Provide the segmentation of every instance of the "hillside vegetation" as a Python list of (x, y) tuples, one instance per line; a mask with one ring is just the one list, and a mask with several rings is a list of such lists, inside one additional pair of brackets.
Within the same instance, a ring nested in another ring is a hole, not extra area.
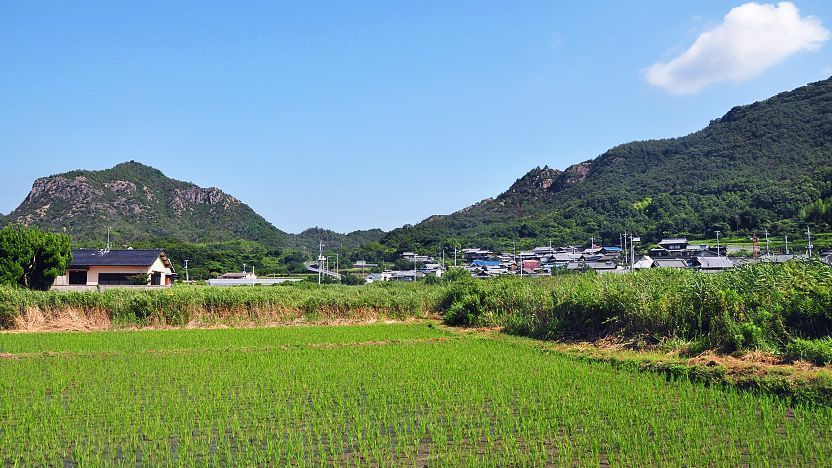
[(260, 242), (275, 248), (290, 244), (289, 235), (273, 226), (244, 203), (216, 188), (202, 188), (190, 183), (167, 178), (160, 170), (132, 161), (99, 171), (78, 170), (42, 178), (35, 181), (31, 191), (21, 205), (6, 217), (7, 221), (46, 228), (69, 234), (77, 245), (104, 247), (108, 228), (112, 228), (111, 239), (114, 247), (133, 245), (139, 242), (168, 238), (173, 238), (183, 242), (222, 242), (234, 240), (247, 240)]
[(35, 180), (32, 190), (20, 206), (7, 216), (0, 215), (0, 226), (10, 223), (24, 224), (70, 234), (74, 247), (102, 248), (106, 245), (107, 229), (111, 228), (111, 245), (115, 248), (162, 248), (168, 253), (177, 271), (183, 273), (184, 261), (189, 260), (191, 278), (207, 279), (229, 271), (240, 271), (244, 265), (256, 265), (261, 274), (299, 273), (305, 271), (304, 262), (317, 256), (319, 241), (323, 241), (332, 256), (337, 250), (344, 260), (365, 245), (378, 242), (386, 233), (376, 228), (343, 234), (320, 228), (310, 228), (297, 235), (289, 234), (276, 228), (244, 203), (216, 188), (202, 188), (190, 183), (171, 179), (155, 168), (132, 161), (99, 171), (78, 170)]
[(504, 193), (448, 216), (434, 216), (414, 226), (393, 230), (383, 242), (398, 249), (423, 247), (436, 250), (439, 246), (474, 245), (505, 249), (515, 241), (524, 246), (548, 244), (550, 238), (557, 244), (584, 243), (592, 236), (617, 244), (621, 232), (635, 232), (649, 242), (668, 235), (687, 235), (695, 238), (712, 237), (717, 229), (725, 235), (760, 232), (766, 227), (772, 235), (790, 234), (793, 239), (809, 224), (827, 231), (830, 226), (832, 187), (832, 78), (796, 89), (747, 106), (736, 107), (700, 131), (681, 138), (633, 142), (617, 146), (594, 159), (570, 167), (563, 171), (546, 167), (533, 169)]

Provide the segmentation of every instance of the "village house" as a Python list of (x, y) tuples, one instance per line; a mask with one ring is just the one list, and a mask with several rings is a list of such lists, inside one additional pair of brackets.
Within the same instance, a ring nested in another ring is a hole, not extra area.
[(683, 269), (690, 268), (688, 263), (685, 259), (679, 258), (669, 258), (665, 259), (654, 259), (652, 266), (654, 268), (668, 268)]
[(728, 257), (695, 257), (691, 262), (691, 267), (695, 268), (703, 272), (715, 272), (733, 268), (734, 266), (733, 262)]
[(662, 239), (656, 248), (650, 249), (649, 254), (652, 257), (683, 257), (688, 247), (688, 242), (686, 238), (670, 238), (668, 239)]
[(97, 250), (80, 249), (72, 251), (73, 259), (64, 275), (58, 276), (53, 284), (53, 290), (72, 290), (101, 289), (111, 287), (170, 287), (176, 275), (172, 265), (166, 254), (161, 250), (141, 250), (137, 249), (117, 250)]
[(716, 257), (720, 256), (720, 252), (725, 253), (725, 247), (721, 246), (718, 251), (716, 247), (709, 246), (706, 244), (690, 244), (686, 238), (672, 238), (668, 239), (662, 239), (655, 248), (648, 250), (651, 257), (689, 258), (696, 257)]
[(425, 274), (417, 271), (393, 271), (390, 280), (393, 281), (410, 282), (414, 282), (426, 276)]
[(653, 259), (647, 255), (641, 257), (633, 263), (632, 268), (635, 270), (652, 268), (653, 264)]
[(460, 251), (462, 253), (464, 261), (468, 263), (474, 260), (484, 260), (489, 259), (495, 255), (492, 251), (486, 249), (472, 248), (467, 248)]

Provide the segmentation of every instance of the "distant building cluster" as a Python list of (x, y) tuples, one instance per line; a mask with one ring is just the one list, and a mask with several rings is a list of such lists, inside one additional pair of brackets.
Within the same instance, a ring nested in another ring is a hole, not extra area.
[[(806, 257), (799, 255), (780, 255), (768, 254), (744, 258), (728, 258), (726, 246), (714, 246), (698, 243), (691, 243), (685, 238), (669, 238), (660, 240), (655, 248), (649, 249), (647, 255), (635, 254), (618, 246), (606, 246), (593, 244), (586, 248), (580, 248), (575, 246), (551, 247), (537, 247), (531, 250), (517, 253), (496, 253), (486, 249), (476, 248), (467, 248), (461, 250), (465, 268), (475, 277), (484, 278), (510, 274), (521, 275), (549, 275), (562, 271), (586, 271), (591, 270), (601, 273), (622, 273), (628, 271), (652, 268), (694, 269), (705, 272), (715, 272), (754, 262), (774, 262), (781, 263), (796, 258)], [(829, 263), (832, 258), (832, 254), (820, 257)]]
[[(526, 251), (508, 253), (479, 248), (465, 248), (454, 253), (453, 265), (464, 268), (475, 278), (488, 278), (506, 275), (540, 276), (572, 271), (594, 271), (600, 273), (617, 273), (652, 268), (693, 269), (704, 272), (716, 272), (755, 262), (783, 263), (794, 259), (807, 258), (807, 255), (763, 253), (745, 257), (728, 257), (726, 247), (689, 242), (686, 238), (668, 238), (661, 241), (645, 255), (617, 246), (592, 245), (583, 249), (575, 246), (551, 247), (539, 247)], [(61, 290), (99, 290), (114, 287), (132, 287), (147, 288), (170, 287), (178, 276), (166, 254), (160, 250), (91, 250), (79, 249), (72, 251), (73, 259), (65, 274), (56, 278), (52, 289)], [(414, 282), (428, 276), (443, 277), (446, 261), (413, 252), (403, 252), (400, 257), (413, 267), (407, 269), (387, 270), (366, 275), (366, 283), (386, 281)], [(289, 281), (300, 281), (300, 278), (260, 278), (245, 269), (241, 272), (230, 272), (207, 282), (209, 286), (271, 285)], [(832, 265), (832, 250), (820, 254), (821, 261)], [(360, 261), (353, 266), (362, 269), (378, 265)], [(337, 271), (322, 270), (326, 274), (341, 278)], [(310, 271), (317, 271), (317, 265), (306, 265)]]
[(413, 282), (424, 278), (429, 275), (441, 277), (444, 271), (444, 266), (433, 257), (424, 255), (419, 255), (413, 252), (405, 252), (401, 254), (401, 258), (412, 263), (413, 268), (409, 270), (386, 270), (380, 273), (372, 273), (367, 276), (366, 283), (389, 281)]

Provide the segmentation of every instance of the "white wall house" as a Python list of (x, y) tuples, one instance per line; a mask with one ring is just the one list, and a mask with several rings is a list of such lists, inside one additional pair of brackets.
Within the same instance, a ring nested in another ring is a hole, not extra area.
[[(80, 249), (72, 251), (73, 259), (64, 275), (58, 276), (53, 284), (53, 289), (60, 290), (78, 290), (133, 286), (146, 287), (171, 287), (175, 274), (170, 261), (164, 252), (160, 250), (94, 250)], [(147, 279), (146, 283), (137, 284), (136, 278), (144, 275)]]

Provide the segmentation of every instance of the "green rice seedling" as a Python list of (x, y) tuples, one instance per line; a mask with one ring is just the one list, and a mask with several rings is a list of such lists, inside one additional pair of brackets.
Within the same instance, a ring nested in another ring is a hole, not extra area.
[(488, 339), (473, 335), (452, 335), (422, 323), (360, 326), (48, 334), (55, 340), (36, 340), (24, 334), (2, 336), (16, 357), (0, 360), (0, 459), (6, 465), (52, 465), (70, 462), (94, 466), (120, 464), (165, 466), (246, 465), (460, 466), (619, 465), (828, 465), (832, 459), (832, 410), (826, 407), (785, 404), (781, 399), (625, 370), (601, 363), (589, 363), (546, 352), (522, 339)]

